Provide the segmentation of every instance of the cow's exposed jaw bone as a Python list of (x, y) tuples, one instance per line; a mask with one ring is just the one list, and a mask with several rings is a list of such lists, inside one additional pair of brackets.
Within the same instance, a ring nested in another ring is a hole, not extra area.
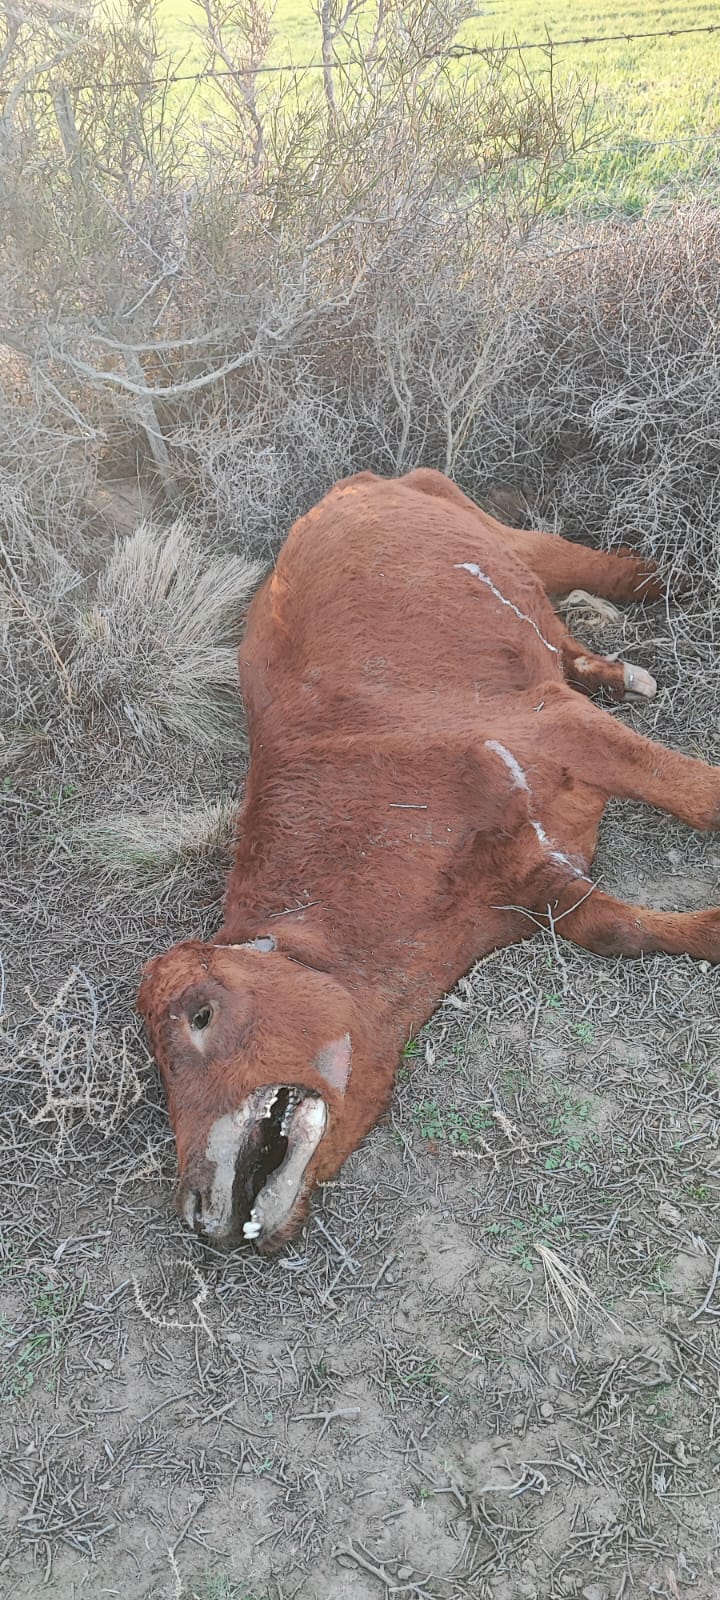
[(289, 1102), (283, 1119), (282, 1131), (288, 1140), (288, 1151), (282, 1163), (270, 1176), (257, 1195), (249, 1220), (244, 1224), (243, 1233), (245, 1239), (252, 1242), (270, 1238), (281, 1229), (291, 1216), (298, 1198), (307, 1166), (325, 1131), (327, 1120), (327, 1108), (319, 1096), (309, 1096), (296, 1103)]

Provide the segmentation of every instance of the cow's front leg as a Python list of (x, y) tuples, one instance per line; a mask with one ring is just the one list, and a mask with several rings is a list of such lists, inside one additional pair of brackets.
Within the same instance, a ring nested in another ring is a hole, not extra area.
[(626, 903), (596, 888), (586, 878), (570, 883), (547, 913), (539, 913), (539, 920), (551, 923), (556, 934), (600, 955), (638, 957), (647, 953), (687, 954), (695, 959), (716, 963), (720, 962), (720, 907), (696, 912), (672, 913)]
[(589, 695), (604, 691), (617, 703), (640, 702), (654, 698), (657, 688), (656, 680), (643, 668), (611, 656), (598, 655), (586, 649), (567, 632), (561, 647), (564, 673), (569, 686)]
[(532, 719), (524, 721), (522, 750), (536, 745), (548, 762), (557, 761), (577, 782), (589, 784), (605, 796), (641, 801), (672, 814), (690, 826), (702, 830), (720, 830), (720, 769), (675, 751), (636, 732), (615, 715), (571, 693), (565, 685), (551, 684), (542, 687), (542, 699)]

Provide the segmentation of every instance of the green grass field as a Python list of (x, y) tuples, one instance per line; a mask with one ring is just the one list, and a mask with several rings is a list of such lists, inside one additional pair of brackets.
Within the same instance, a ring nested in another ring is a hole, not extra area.
[[(596, 212), (642, 210), (655, 200), (717, 191), (720, 118), (720, 10), (705, 0), (692, 3), (628, 4), (626, 0), (608, 0), (602, 9), (591, 3), (570, 4), (567, 0), (550, 0), (541, 10), (530, 0), (511, 0), (505, 5), (494, 4), (463, 29), (461, 39), (464, 43), (541, 42), (547, 37), (562, 39), (718, 24), (719, 33), (563, 47), (555, 53), (555, 71), (561, 78), (587, 76), (598, 85), (593, 125), (596, 148), (568, 166), (559, 198), (563, 207), (576, 202)], [(318, 27), (310, 0), (277, 0), (270, 61), (301, 63), (318, 60)], [(161, 0), (167, 44), (175, 60), (182, 58), (188, 71), (199, 58), (193, 29), (199, 12), (191, 0)], [(534, 72), (548, 72), (548, 58), (543, 50), (532, 50), (524, 59)]]
[[(568, 173), (569, 190), (575, 177), (580, 188), (594, 191), (596, 206), (638, 211), (663, 192), (683, 193), (716, 180), (719, 118), (720, 32), (716, 35), (685, 35), (678, 38), (642, 39), (563, 48), (555, 54), (560, 73), (590, 74), (597, 83), (596, 130), (601, 151), (578, 162), (576, 174)], [(712, 4), (627, 4), (625, 0), (607, 0), (606, 5), (551, 3), (541, 10), (529, 0), (513, 0), (506, 6), (497, 5), (477, 23), (475, 35), (480, 43), (504, 33), (525, 41), (542, 39), (546, 30), (555, 39), (703, 26), (720, 22), (720, 12)], [(543, 61), (542, 52), (532, 52), (532, 57)]]

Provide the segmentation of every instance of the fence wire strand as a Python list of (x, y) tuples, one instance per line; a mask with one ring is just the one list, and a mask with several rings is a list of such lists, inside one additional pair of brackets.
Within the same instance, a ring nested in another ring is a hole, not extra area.
[[(492, 57), (538, 50), (550, 55), (559, 49), (668, 38), (676, 39), (693, 35), (711, 35), (720, 32), (719, 23), (686, 27), (624, 32), (607, 35), (586, 35), (570, 38), (552, 39), (549, 34), (542, 40), (457, 44), (423, 59), (429, 61), (435, 59), (487, 59)], [(154, 78), (137, 78), (106, 80), (99, 79), (73, 84), (72, 91), (136, 89), (169, 87), (176, 84), (199, 83), (230, 78), (248, 81), (260, 76), (291, 74), (298, 76), (315, 71), (345, 71), (354, 64), (352, 58), (328, 61), (314, 60), (305, 62), (263, 63), (242, 68), (206, 68), (187, 73), (169, 72)], [(56, 91), (52, 85), (36, 85), (22, 91), (28, 97), (52, 95)]]

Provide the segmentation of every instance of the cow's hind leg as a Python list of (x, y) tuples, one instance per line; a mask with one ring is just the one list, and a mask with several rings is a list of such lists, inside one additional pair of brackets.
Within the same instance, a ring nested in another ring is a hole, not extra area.
[(669, 913), (626, 903), (589, 885), (588, 880), (581, 879), (574, 882), (563, 892), (555, 906), (548, 911), (547, 919), (558, 935), (601, 955), (635, 957), (648, 953), (687, 954), (696, 959), (720, 963), (720, 908), (684, 913)]
[[(642, 801), (670, 813), (691, 826), (702, 830), (720, 829), (720, 770), (649, 740), (607, 712), (572, 695), (564, 686), (549, 683), (533, 718), (543, 750), (555, 753), (565, 776), (566, 791), (570, 798), (580, 785), (588, 785), (601, 801), (613, 796)], [(535, 915), (562, 936), (602, 955), (640, 956), (645, 953), (687, 954), (720, 964), (720, 908), (684, 913), (669, 913), (623, 902), (594, 886), (588, 877), (577, 877), (565, 886), (552, 906), (536, 904)], [(527, 750), (518, 742), (519, 765), (531, 771), (532, 744)], [(585, 859), (592, 858), (586, 845)]]
[(507, 527), (481, 509), (444, 475), (431, 469), (420, 468), (412, 471), (399, 480), (408, 487), (433, 497), (443, 499), (475, 514), (486, 528), (496, 532), (507, 546), (533, 571), (549, 594), (562, 595), (578, 588), (611, 600), (624, 601), (655, 600), (664, 596), (667, 586), (660, 577), (655, 564), (647, 558), (635, 556), (631, 552), (609, 553), (592, 549), (559, 536)]
[[(630, 555), (608, 554), (587, 548), (556, 536), (509, 528), (498, 522), (477, 506), (449, 479), (435, 470), (422, 468), (412, 471), (399, 480), (405, 486), (430, 497), (445, 501), (475, 516), (486, 531), (491, 531), (532, 571), (549, 594), (561, 594), (578, 587), (615, 600), (656, 598), (665, 591), (652, 562)], [(656, 681), (644, 669), (587, 651), (569, 633), (558, 618), (553, 634), (561, 650), (566, 680), (571, 686), (588, 694), (604, 691), (616, 702), (650, 699), (656, 694)]]
[(551, 534), (513, 530), (513, 546), (535, 573), (549, 594), (562, 596), (577, 588), (616, 602), (656, 600), (665, 596), (667, 586), (660, 577), (654, 563), (646, 557), (638, 557), (629, 552), (611, 553), (596, 550)]

